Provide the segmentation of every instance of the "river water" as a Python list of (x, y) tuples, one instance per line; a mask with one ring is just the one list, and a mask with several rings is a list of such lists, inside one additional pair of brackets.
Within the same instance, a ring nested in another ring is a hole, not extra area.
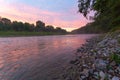
[(60, 35), (58, 36), (49, 36), (23, 37), (12, 37), (0, 38), (0, 80), (54, 80), (56, 77), (57, 76), (63, 72), (64, 72), (64, 68), (69, 65), (69, 61), (73, 59), (75, 56), (76, 49), (80, 47), (83, 43), (84, 44), (86, 39), (90, 38), (95, 35)]

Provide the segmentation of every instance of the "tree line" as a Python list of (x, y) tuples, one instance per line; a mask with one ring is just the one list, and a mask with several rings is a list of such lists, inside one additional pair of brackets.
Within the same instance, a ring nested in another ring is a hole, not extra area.
[[(92, 33), (92, 31), (95, 32), (105, 32), (117, 30), (120, 30), (120, 8), (119, 10), (120, 6), (120, 0), (78, 0), (79, 5), (78, 3), (79, 12), (83, 14), (83, 16), (85, 16), (88, 20), (88, 18), (90, 19), (91, 17), (87, 15), (92, 11), (96, 14), (92, 17), (93, 22), (89, 23), (85, 26), (81, 28), (81, 31), (84, 30), (87, 32), (86, 30), (91, 30)], [(95, 30), (97, 31), (94, 31)]]
[(89, 23), (84, 26), (80, 28), (74, 30), (70, 33), (77, 34), (75, 33), (80, 34), (92, 34), (96, 33), (96, 34), (100, 33), (104, 33), (105, 32), (101, 29), (102, 28), (98, 26), (100, 25), (93, 23)]
[(23, 31), (34, 32), (51, 32), (62, 33), (66, 33), (67, 31), (59, 27), (54, 28), (54, 26), (50, 25), (45, 26), (45, 23), (41, 21), (40, 20), (36, 21), (36, 25), (28, 23), (29, 22), (22, 23), (24, 22), (13, 21), (13, 23), (10, 19), (6, 18), (0, 18), (0, 31), (15, 31), (19, 32)]

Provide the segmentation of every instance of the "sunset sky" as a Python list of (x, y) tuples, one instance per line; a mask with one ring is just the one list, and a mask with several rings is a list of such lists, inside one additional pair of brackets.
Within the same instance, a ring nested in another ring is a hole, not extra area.
[(12, 21), (15, 20), (25, 22), (35, 23), (38, 20), (40, 20), (46, 23), (46, 25), (52, 25), (56, 27), (56, 26), (59, 27), (66, 29), (67, 31), (71, 31), (72, 30), (80, 27), (85, 25), (85, 24), (89, 22), (90, 21), (86, 20), (80, 13), (78, 13), (77, 1), (79, 0), (0, 0), (0, 16), (3, 17), (11, 19)]

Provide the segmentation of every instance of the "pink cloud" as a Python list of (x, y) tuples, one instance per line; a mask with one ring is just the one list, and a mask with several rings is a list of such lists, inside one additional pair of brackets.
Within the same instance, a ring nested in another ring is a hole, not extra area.
[[(70, 14), (69, 12), (67, 13), (62, 13), (62, 14), (55, 12), (48, 11), (42, 10), (41, 9), (30, 6), (23, 4), (11, 4), (13, 5), (8, 4), (4, 5), (6, 4), (2, 5), (0, 5), (0, 14), (2, 17), (11, 18), (9, 19), (14, 20), (26, 22), (34, 23), (38, 20), (40, 20), (44, 22), (48, 25), (48, 24), (51, 25), (58, 26), (64, 28), (68, 30), (68, 27), (70, 31), (71, 30), (75, 28), (78, 28), (84, 25), (88, 22), (85, 18), (84, 20), (84, 17), (78, 14), (76, 13), (78, 12), (72, 12), (75, 10), (73, 9)], [(71, 20), (65, 20), (61, 18), (70, 18), (72, 16), (75, 18)]]

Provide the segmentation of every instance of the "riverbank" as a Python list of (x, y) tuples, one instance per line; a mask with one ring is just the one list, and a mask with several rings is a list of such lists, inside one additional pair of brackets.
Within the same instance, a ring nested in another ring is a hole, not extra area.
[(50, 32), (24, 32), (23, 30), (23, 32), (9, 31), (0, 31), (0, 37), (10, 37), (23, 36), (39, 36), (52, 35), (64, 35), (64, 33)]
[(103, 36), (103, 35), (98, 37), (94, 37), (94, 38), (87, 40), (86, 44), (85, 44), (80, 48), (78, 49), (76, 54), (74, 55), (76, 55), (76, 59), (75, 59), (71, 61), (70, 62), (71, 66), (70, 66), (65, 70), (64, 74), (62, 74), (59, 80), (120, 80), (120, 32), (115, 32), (113, 33), (109, 33)]

